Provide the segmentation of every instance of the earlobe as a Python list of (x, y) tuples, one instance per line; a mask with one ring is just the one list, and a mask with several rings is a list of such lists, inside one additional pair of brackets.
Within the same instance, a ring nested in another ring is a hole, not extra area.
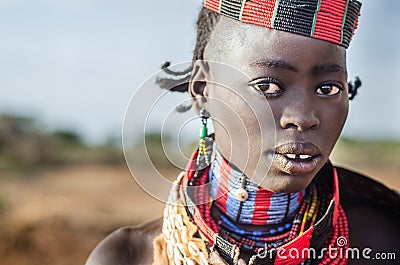
[(192, 97), (196, 107), (196, 111), (201, 108), (205, 106), (204, 105), (207, 101), (208, 95), (207, 82), (209, 73), (209, 69), (208, 64), (204, 61), (199, 60), (194, 63), (193, 67), (192, 74), (189, 84), (188, 91)]

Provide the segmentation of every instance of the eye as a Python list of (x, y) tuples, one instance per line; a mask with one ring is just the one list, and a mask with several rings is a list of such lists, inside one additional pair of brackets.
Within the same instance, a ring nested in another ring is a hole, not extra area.
[(260, 79), (250, 82), (250, 84), (249, 85), (253, 87), (260, 95), (265, 96), (274, 96), (279, 94), (284, 91), (282, 90), (280, 82), (272, 78), (263, 78), (265, 79)]
[(325, 84), (327, 85), (323, 85), (318, 88), (317, 87), (316, 93), (320, 95), (329, 96), (333, 96), (339, 94), (343, 89), (341, 85), (331, 84)]

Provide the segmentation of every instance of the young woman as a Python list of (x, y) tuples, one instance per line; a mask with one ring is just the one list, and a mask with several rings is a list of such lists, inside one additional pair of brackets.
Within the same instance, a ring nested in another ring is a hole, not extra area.
[[(356, 27), (361, 4), (357, 1), (306, 0), (220, 0), (206, 0), (198, 20), (198, 35), (190, 77), (190, 81), (176, 87), (175, 91), (189, 92), (193, 99), (193, 106), (202, 119), (203, 127), (199, 149), (195, 151), (186, 169), (175, 181), (162, 219), (133, 228), (119, 229), (101, 242), (90, 255), (87, 264), (345, 264), (364, 264), (376, 261), (381, 253), (395, 253), (386, 260), (380, 260), (379, 264), (399, 264), (399, 246), (400, 197), (397, 193), (370, 179), (348, 170), (332, 166), (328, 159), (346, 121), (349, 99), (355, 96), (359, 84), (347, 84), (346, 50)], [(214, 134), (208, 136), (206, 127), (209, 119), (213, 121)]]

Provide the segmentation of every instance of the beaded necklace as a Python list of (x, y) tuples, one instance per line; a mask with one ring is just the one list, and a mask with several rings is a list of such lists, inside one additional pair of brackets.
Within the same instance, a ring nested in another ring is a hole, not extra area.
[[(260, 187), (239, 171), (230, 166), (226, 160), (221, 154), (214, 143), (211, 167), (212, 170), (209, 171), (209, 181), (211, 184), (211, 194), (213, 205), (218, 211), (237, 223), (243, 224), (260, 225), (270, 225), (286, 223), (294, 217), (298, 210), (305, 194), (305, 189), (297, 193), (288, 194), (284, 193), (274, 193)], [(241, 190), (246, 194), (246, 198), (237, 197)]]
[[(287, 224), (276, 227), (275, 231), (270, 227), (262, 232), (242, 229), (224, 212), (217, 212), (217, 217), (212, 216), (212, 200), (208, 203), (199, 204), (195, 202), (205, 202), (210, 200), (212, 192), (208, 184), (211, 174), (210, 166), (200, 171), (196, 171), (193, 162), (197, 154), (195, 151), (186, 171), (185, 178), (188, 185), (185, 190), (187, 207), (194, 221), (201, 232), (226, 261), (230, 264), (237, 264), (240, 251), (246, 251), (253, 254), (261, 250), (269, 252), (271, 257), (268, 264), (280, 264), (279, 259), (276, 254), (277, 250), (289, 248), (295, 248), (299, 250), (310, 248), (319, 250), (324, 246), (334, 246), (338, 236), (343, 236), (348, 240), (348, 232), (346, 216), (339, 203), (337, 179), (336, 170), (329, 165), (322, 171), (324, 181), (315, 181), (308, 188), (297, 212), (292, 220), (290, 230)], [(334, 259), (329, 258), (325, 252), (319, 264), (346, 264), (346, 259), (342, 257)], [(297, 257), (289, 264), (311, 264), (311, 260), (301, 257)], [(252, 255), (249, 264), (267, 264), (256, 255)], [(327, 190), (323, 183), (329, 183), (333, 181), (334, 190)], [(329, 170), (333, 175), (331, 179), (326, 181), (326, 175)], [(327, 203), (330, 199), (329, 207)]]

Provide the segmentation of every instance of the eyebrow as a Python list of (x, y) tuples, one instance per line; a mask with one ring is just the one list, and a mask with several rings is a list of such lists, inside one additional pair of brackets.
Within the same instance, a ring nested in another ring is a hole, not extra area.
[[(260, 67), (284, 69), (293, 71), (297, 72), (299, 70), (298, 69), (289, 63), (283, 60), (263, 59), (264, 60), (259, 60), (250, 64), (251, 66)], [(335, 73), (340, 72), (347, 73), (346, 68), (338, 64), (333, 64), (327, 63), (325, 64), (317, 65), (312, 69), (312, 73), (314, 74)]]
[(262, 59), (264, 60), (259, 60), (250, 64), (250, 66), (262, 67), (273, 68), (278, 68), (285, 69), (293, 71), (297, 71), (297, 69), (293, 66), (287, 62), (282, 60)]
[(341, 72), (345, 73), (347, 72), (345, 68), (345, 67), (342, 66), (338, 64), (331, 64), (327, 63), (327, 64), (318, 65), (314, 67), (313, 72), (315, 74), (332, 73)]

